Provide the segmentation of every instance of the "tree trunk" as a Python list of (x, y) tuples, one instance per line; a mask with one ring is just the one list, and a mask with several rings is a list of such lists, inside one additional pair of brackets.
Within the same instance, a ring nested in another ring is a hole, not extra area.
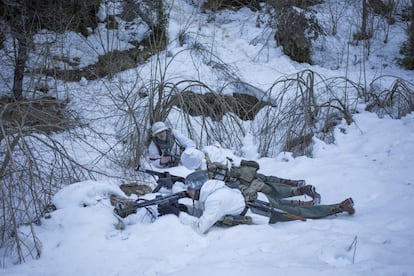
[(367, 0), (362, 0), (362, 16), (361, 33), (362, 37), (366, 38), (368, 37), (366, 32), (367, 30), (367, 18), (368, 14), (367, 7)]
[(17, 39), (18, 43), (17, 47), (18, 47), (14, 72), (13, 95), (14, 99), (17, 100), (21, 100), (23, 97), (23, 84), (24, 72), (27, 59), (28, 55), (27, 54), (28, 50), (27, 48), (28, 46), (25, 38), (23, 37), (24, 38)]
[(412, 0), (411, 13), (412, 11), (411, 18), (411, 24), (409, 28), (409, 32), (410, 48), (410, 55), (414, 57), (414, 0)]

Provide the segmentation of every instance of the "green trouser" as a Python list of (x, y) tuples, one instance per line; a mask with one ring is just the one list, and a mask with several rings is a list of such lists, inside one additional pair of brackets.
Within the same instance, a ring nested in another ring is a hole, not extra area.
[(293, 187), (297, 187), (297, 181), (289, 179), (280, 178), (275, 176), (269, 176), (262, 174), (258, 173), (257, 172), (256, 177), (266, 183), (281, 184), (288, 185)]
[[(303, 218), (307, 218), (316, 219), (325, 217), (333, 214), (336, 212), (334, 210), (338, 208), (338, 204), (327, 205), (305, 206), (299, 206), (301, 201), (295, 200), (287, 200), (283, 198), (288, 198), (293, 196), (293, 191), (295, 188), (290, 185), (282, 184), (287, 181), (274, 176), (268, 176), (257, 174), (257, 177), (262, 180), (265, 184), (262, 191), (266, 196), (273, 207), (280, 209), (286, 212)], [(278, 221), (284, 221), (295, 220), (284, 216), (280, 216), (280, 214), (274, 214), (270, 219), (270, 223), (274, 223)]]
[(298, 206), (301, 204), (299, 200), (286, 200), (283, 198), (288, 198), (294, 196), (293, 192), (296, 188), (291, 185), (283, 184), (285, 182), (289, 180), (279, 178), (274, 176), (266, 176), (261, 174), (257, 174), (257, 178), (263, 181), (265, 185), (264, 186), (261, 192), (263, 192), (271, 202), (276, 201), (280, 204), (292, 206)]
[[(338, 209), (338, 204), (325, 205), (305, 206), (295, 206), (287, 205), (283, 203), (280, 203), (280, 200), (275, 200), (271, 198), (268, 198), (273, 207), (282, 210), (286, 212), (300, 217), (305, 218), (317, 219), (326, 217), (332, 215), (336, 213), (334, 210)], [(274, 223), (280, 221), (284, 221), (295, 220), (279, 215), (281, 214), (273, 214), (270, 219), (269, 223)]]

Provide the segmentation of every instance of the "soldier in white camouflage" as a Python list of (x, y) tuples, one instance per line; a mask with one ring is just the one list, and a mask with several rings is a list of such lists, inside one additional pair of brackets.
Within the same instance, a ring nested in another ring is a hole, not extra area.
[[(210, 179), (220, 180), (226, 183), (227, 187), (239, 189), (244, 197), (246, 202), (253, 201), (258, 198), (258, 193), (263, 193), (273, 207), (303, 218), (321, 218), (341, 212), (346, 212), (352, 215), (356, 212), (353, 207), (353, 199), (349, 198), (337, 204), (323, 205), (319, 205), (322, 197), (316, 191), (314, 186), (306, 184), (305, 180), (293, 180), (285, 179), (273, 176), (268, 176), (258, 173), (259, 166), (258, 162), (242, 160), (239, 166), (230, 166), (217, 162), (211, 162), (207, 155), (206, 159), (207, 167), (205, 171)], [(303, 195), (310, 196), (312, 200), (307, 201), (288, 199)], [(289, 218), (276, 216), (270, 220), (271, 223), (289, 220)], [(188, 158), (192, 160), (192, 165), (194, 168), (195, 158)], [(199, 164), (204, 163), (200, 159)], [(188, 157), (182, 159), (187, 160)]]
[(149, 155), (149, 159), (150, 163), (156, 167), (160, 168), (173, 167), (179, 165), (180, 161), (180, 156), (183, 150), (190, 148), (195, 148), (195, 143), (190, 139), (178, 131), (174, 129), (170, 128), (163, 122), (156, 122), (151, 126), (152, 139), (149, 145), (148, 149)]
[[(183, 212), (173, 212), (179, 215), (180, 221), (184, 224), (189, 225), (196, 231), (201, 234), (205, 233), (214, 225), (218, 222), (230, 217), (234, 217), (237, 223), (232, 225), (237, 225), (244, 221), (248, 224), (256, 224), (264, 221), (255, 218), (255, 214), (260, 214), (254, 211), (261, 210), (265, 211), (269, 209), (259, 201), (253, 200), (253, 205), (246, 201), (240, 190), (228, 187), (223, 181), (209, 178), (206, 172), (202, 171), (196, 171), (186, 176), (187, 193), (202, 211), (202, 215), (198, 217), (191, 216)], [(355, 213), (352, 199), (348, 198), (340, 203), (336, 204), (313, 206), (284, 206), (287, 208), (278, 208), (279, 210), (271, 208), (267, 214), (262, 214), (263, 216), (268, 217), (267, 223), (275, 223), (280, 221), (303, 220), (306, 218), (318, 219), (337, 214), (342, 212), (346, 212), (351, 215)], [(251, 218), (250, 220), (244, 218)]]

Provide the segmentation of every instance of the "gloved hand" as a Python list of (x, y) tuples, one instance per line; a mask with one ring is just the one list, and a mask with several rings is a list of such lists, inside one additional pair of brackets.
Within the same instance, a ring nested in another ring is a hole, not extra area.
[(202, 234), (206, 232), (209, 229), (200, 228), (199, 219), (186, 213), (182, 212), (181, 214), (180, 212), (179, 218), (180, 222), (185, 225), (190, 225), (198, 234)]
[(187, 205), (183, 204), (179, 203), (181, 204), (178, 204), (178, 207), (179, 211), (188, 213), (188, 209)]
[(195, 225), (197, 222), (198, 220), (199, 219), (186, 213), (180, 213), (179, 218), (181, 223), (185, 225)]
[(178, 204), (175, 204), (171, 205), (158, 205), (158, 216), (161, 216), (169, 214), (173, 214), (177, 216), (179, 215), (180, 211)]

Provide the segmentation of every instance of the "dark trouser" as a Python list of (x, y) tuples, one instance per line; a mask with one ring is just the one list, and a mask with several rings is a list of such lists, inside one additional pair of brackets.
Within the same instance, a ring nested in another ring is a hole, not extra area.
[(293, 191), (297, 189), (290, 185), (285, 184), (281, 183), (280, 178), (275, 177), (271, 176), (267, 176), (263, 177), (259, 177), (265, 184), (261, 192), (262, 192), (266, 195), (270, 202), (270, 203), (277, 202), (277, 204), (272, 206), (279, 208), (278, 205), (298, 206), (302, 203), (298, 200), (288, 200), (284, 199), (294, 196)]
[[(305, 218), (317, 219), (326, 217), (332, 215), (337, 212), (333, 211), (338, 208), (338, 204), (325, 205), (307, 206), (292, 206), (281, 203), (279, 200), (275, 200), (271, 198), (268, 198), (273, 207), (282, 210), (286, 212), (300, 217)], [(270, 219), (270, 223), (274, 223), (279, 221), (283, 221), (296, 220), (283, 216), (278, 215), (280, 214), (274, 214)]]

